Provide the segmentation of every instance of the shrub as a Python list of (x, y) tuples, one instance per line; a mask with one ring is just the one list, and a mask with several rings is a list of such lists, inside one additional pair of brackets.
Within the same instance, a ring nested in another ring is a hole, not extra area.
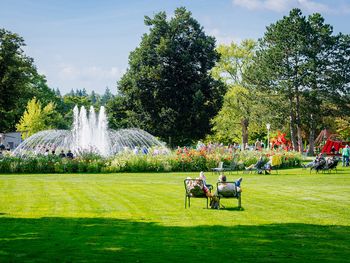
[(125, 152), (109, 158), (104, 158), (94, 154), (86, 154), (74, 159), (60, 158), (57, 156), (29, 156), (25, 158), (6, 156), (0, 159), (0, 173), (86, 173), (84, 172), (95, 173), (103, 172), (105, 173), (128, 172), (160, 172), (181, 171), (185, 172), (190, 171), (207, 171), (217, 166), (219, 162), (224, 162), (225, 165), (229, 165), (233, 162), (237, 163), (241, 169), (256, 163), (258, 159), (262, 156), (264, 161), (267, 162), (272, 154), (281, 161), (280, 167), (287, 168), (300, 166), (302, 158), (300, 154), (295, 152), (275, 151), (269, 151), (265, 152), (253, 151), (234, 152), (230, 148), (222, 147), (218, 149), (210, 150), (181, 149), (165, 154), (138, 154), (136, 155), (131, 152)]

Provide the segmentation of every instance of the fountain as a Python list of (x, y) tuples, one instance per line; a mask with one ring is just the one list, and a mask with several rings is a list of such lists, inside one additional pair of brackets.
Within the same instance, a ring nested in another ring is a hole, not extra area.
[(45, 154), (46, 150), (59, 152), (62, 150), (66, 153), (70, 149), (74, 155), (78, 156), (84, 153), (94, 153), (105, 157), (113, 155), (129, 149), (148, 149), (153, 147), (162, 149), (167, 151), (165, 145), (150, 134), (140, 129), (123, 129), (117, 130), (108, 129), (108, 122), (104, 106), (101, 106), (98, 115), (96, 113), (93, 107), (91, 106), (88, 113), (84, 105), (79, 109), (76, 105), (73, 110), (73, 126), (72, 130), (49, 130), (41, 131), (24, 140), (14, 151), (14, 155), (19, 156), (26, 156), (34, 154)]

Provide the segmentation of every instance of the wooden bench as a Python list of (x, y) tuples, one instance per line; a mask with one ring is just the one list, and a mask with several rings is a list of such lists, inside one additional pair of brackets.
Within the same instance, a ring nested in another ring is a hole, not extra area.
[(239, 192), (237, 191), (237, 187), (235, 182), (217, 182), (217, 190), (216, 194), (219, 199), (219, 203), (220, 203), (220, 199), (225, 198), (233, 198), (238, 200), (238, 208), (241, 208), (241, 192)]
[[(187, 208), (187, 202), (189, 207), (190, 207), (191, 202), (191, 198), (202, 198), (206, 199), (207, 205), (206, 205), (208, 209), (209, 205), (209, 199), (206, 195), (203, 189), (203, 184), (204, 184), (203, 180), (199, 179), (186, 179), (184, 180), (185, 192), (185, 208)], [(213, 186), (207, 184), (206, 186), (209, 190), (211, 192), (213, 188)]]

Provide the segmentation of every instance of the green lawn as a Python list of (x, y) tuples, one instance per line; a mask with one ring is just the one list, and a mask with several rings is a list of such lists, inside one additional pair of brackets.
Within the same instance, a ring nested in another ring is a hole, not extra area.
[[(228, 176), (229, 180), (243, 176), (242, 210), (236, 210), (237, 200), (222, 200), (226, 210), (217, 210), (205, 209), (205, 199), (192, 199), (190, 208), (184, 209), (184, 191), (183, 180), (188, 176), (196, 177), (198, 173), (140, 174), (21, 175), (0, 175), (0, 262), (164, 262), (343, 262), (350, 262), (350, 169), (339, 169), (338, 174), (311, 174), (300, 169), (281, 170), (278, 175), (261, 175), (233, 174)], [(206, 172), (208, 182), (214, 184), (218, 177)]]

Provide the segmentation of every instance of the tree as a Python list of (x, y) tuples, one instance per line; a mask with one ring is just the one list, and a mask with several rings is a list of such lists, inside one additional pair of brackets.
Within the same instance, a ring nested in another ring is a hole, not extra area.
[(222, 97), (225, 92), (225, 88), (222, 83), (213, 79), (209, 72), (219, 57), (215, 49), (215, 38), (206, 35), (200, 25), (185, 8), (177, 8), (172, 19), (168, 20), (164, 11), (159, 13), (152, 18), (145, 16), (145, 24), (150, 27), (149, 33), (143, 35), (140, 45), (129, 55), (129, 68), (118, 84), (118, 88), (125, 104), (126, 115), (130, 120), (129, 124), (133, 122), (138, 126), (165, 140), (171, 139), (172, 144), (185, 144), (203, 138), (210, 130), (210, 119), (215, 116), (222, 104)]
[(218, 46), (216, 50), (220, 55), (220, 59), (213, 68), (211, 72), (214, 77), (221, 80), (227, 85), (245, 85), (246, 83), (244, 76), (245, 72), (249, 67), (253, 61), (256, 49), (257, 43), (251, 39), (247, 39), (242, 41), (239, 45), (234, 42), (228, 45), (222, 44)]
[(337, 113), (336, 109), (341, 105), (349, 105), (349, 74), (344, 74), (349, 67), (347, 60), (349, 56), (349, 47), (345, 48), (349, 42), (344, 38), (332, 35), (332, 27), (325, 23), (321, 15), (313, 14), (307, 18), (303, 16), (299, 9), (293, 9), (288, 16), (269, 26), (264, 36), (259, 42), (259, 46), (253, 67), (249, 70), (250, 74), (249, 78), (251, 82), (281, 96), (289, 106), (289, 118), (291, 139), (294, 149), (303, 151), (302, 134), (302, 129), (310, 130), (309, 142), (311, 151), (315, 133), (316, 124), (322, 122), (322, 117)]
[(22, 138), (24, 139), (38, 132), (43, 130), (57, 128), (63, 120), (61, 115), (55, 111), (55, 104), (51, 102), (47, 104), (43, 109), (40, 102), (35, 98), (34, 98), (28, 102), (26, 110), (21, 118), (19, 123), (16, 125), (17, 131), (22, 132)]
[(20, 116), (18, 110), (21, 106), (22, 101), (18, 99), (26, 96), (29, 90), (28, 84), (30, 81), (31, 76), (35, 71), (32, 64), (32, 59), (26, 56), (21, 48), (25, 45), (23, 38), (19, 37), (18, 35), (4, 29), (0, 29), (0, 108), (0, 126), (2, 131), (10, 131)]
[(114, 98), (114, 95), (113, 95), (108, 87), (107, 86), (105, 92), (101, 98), (101, 105), (105, 105), (111, 100)]
[(93, 106), (90, 96), (79, 96), (78, 93), (74, 93), (77, 95), (70, 95), (72, 94), (71, 92), (64, 96), (63, 95), (63, 99), (64, 111), (63, 109), (65, 122), (67, 125), (67, 127), (71, 126), (73, 119), (73, 107), (78, 106), (79, 108), (83, 106), (88, 109), (91, 106)]
[(44, 76), (40, 75), (33, 64), (33, 60), (25, 55), (22, 49), (25, 44), (23, 38), (19, 37), (18, 35), (4, 29), (0, 29), (0, 114), (0, 129), (4, 131), (10, 131), (15, 128), (15, 125), (19, 120), (25, 109), (27, 102), (34, 97), (46, 104), (51, 101), (56, 103), (59, 109), (63, 109), (61, 97), (55, 94), (55, 92), (48, 87)]
[(91, 102), (95, 107), (99, 107), (101, 104), (101, 97), (100, 95), (95, 93), (95, 91), (92, 91), (89, 97)]
[(263, 39), (261, 39), (254, 70), (255, 78), (261, 86), (267, 87), (284, 96), (288, 101), (290, 112), (289, 116), (290, 120), (290, 125), (291, 139), (293, 147), (302, 151), (302, 137), (301, 128), (300, 105), (300, 95), (304, 77), (303, 68), (305, 64), (305, 57), (306, 33), (308, 29), (308, 25), (305, 17), (303, 17), (299, 9), (292, 9), (288, 17), (287, 16), (268, 27)]
[(233, 42), (229, 45), (219, 45), (217, 49), (220, 55), (220, 59), (212, 70), (212, 74), (215, 78), (224, 82), (228, 88), (228, 92), (225, 94), (223, 107), (218, 114), (213, 120), (213, 125), (214, 137), (220, 141), (224, 141), (228, 143), (232, 143), (232, 141), (239, 141), (237, 136), (240, 135), (243, 148), (248, 142), (248, 129), (251, 119), (258, 121), (257, 115), (260, 115), (254, 110), (255, 106), (259, 101), (256, 96), (257, 92), (249, 88), (244, 78), (245, 76), (245, 72), (253, 61), (254, 53), (255, 55), (256, 42), (250, 39), (242, 41), (240, 46)]

